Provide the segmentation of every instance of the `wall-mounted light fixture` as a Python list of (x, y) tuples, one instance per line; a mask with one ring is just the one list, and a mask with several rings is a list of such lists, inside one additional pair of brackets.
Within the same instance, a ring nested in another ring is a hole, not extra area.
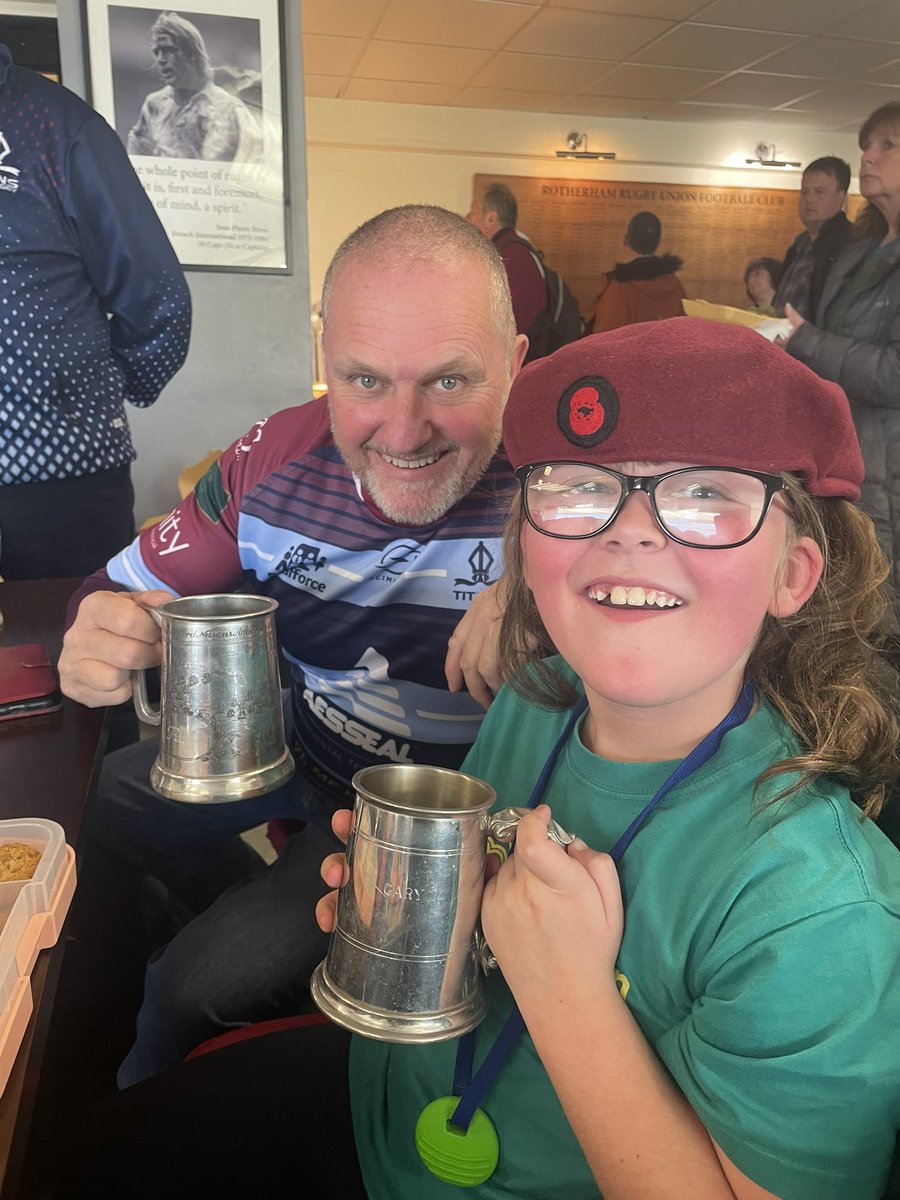
[(556, 150), (556, 156), (560, 158), (577, 159), (602, 159), (611, 160), (617, 158), (614, 152), (588, 151), (588, 135), (582, 132), (572, 131), (566, 137), (567, 150)]
[(755, 157), (745, 159), (746, 165), (758, 166), (770, 168), (800, 168), (802, 164), (798, 161), (781, 160), (777, 158), (777, 152), (774, 144), (760, 143), (755, 148)]

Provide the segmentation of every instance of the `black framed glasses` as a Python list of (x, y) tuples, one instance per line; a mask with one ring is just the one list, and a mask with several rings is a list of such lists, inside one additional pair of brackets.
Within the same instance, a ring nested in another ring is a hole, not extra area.
[(751, 540), (761, 528), (775, 493), (787, 489), (781, 475), (727, 467), (686, 467), (647, 476), (630, 476), (595, 464), (572, 461), (556, 461), (521, 467), (515, 473), (520, 482), (526, 519), (538, 532), (555, 538), (578, 539), (593, 537), (613, 523), (631, 492), (646, 493), (656, 523), (671, 540), (689, 547), (718, 549), (734, 548)]

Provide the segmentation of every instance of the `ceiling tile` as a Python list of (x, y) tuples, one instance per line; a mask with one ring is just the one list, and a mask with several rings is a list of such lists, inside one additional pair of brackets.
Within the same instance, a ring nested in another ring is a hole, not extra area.
[(868, 6), (863, 13), (826, 24), (818, 31), (830, 36), (851, 37), (859, 37), (875, 41), (892, 41), (900, 44), (900, 4), (895, 0), (882, 0)]
[(452, 85), (432, 83), (418, 83), (399, 81), (354, 78), (347, 86), (343, 95), (349, 99), (402, 103), (447, 105), (457, 89)]
[(366, 38), (373, 34), (384, 11), (388, 8), (389, 0), (302, 0), (300, 7), (301, 25), (304, 33), (329, 34), (350, 34)]
[(634, 117), (692, 121), (751, 120), (756, 112), (769, 112), (772, 126), (833, 130), (858, 128), (861, 119), (885, 99), (900, 98), (900, 0), (720, 0), (301, 0), (307, 94), (339, 98), (346, 96), (425, 104), (453, 103), (501, 110)]
[(755, 124), (764, 113), (749, 106), (722, 106), (698, 104), (692, 101), (681, 101), (668, 107), (668, 119), (680, 121), (702, 121), (725, 122), (729, 124)]
[[(855, 82), (851, 83), (834, 84), (796, 103), (796, 109), (822, 114), (828, 114), (842, 120), (857, 118), (861, 122), (872, 112), (886, 102), (900, 99), (900, 90), (879, 85)], [(781, 108), (791, 108), (789, 104)]]
[(494, 89), (479, 87), (465, 87), (450, 102), (452, 106), (519, 111), (530, 111), (536, 113), (570, 111), (562, 107), (566, 96), (547, 93), (506, 89)]
[(897, 85), (900, 84), (900, 63), (896, 61), (877, 70), (866, 73), (864, 81), (868, 82)]
[(671, 27), (671, 22), (642, 17), (604, 15), (561, 9), (545, 9), (521, 32), (510, 41), (506, 50), (563, 55), (593, 59), (598, 52), (606, 59), (615, 60), (627, 57)]
[(716, 72), (674, 68), (669, 68), (638, 64), (622, 64), (607, 72), (594, 87), (587, 89), (591, 94), (612, 97), (628, 97), (649, 100), (682, 99), (718, 77)]
[(369, 42), (357, 66), (355, 74), (360, 78), (432, 83), (464, 83), (492, 56), (489, 51), (374, 40)]
[(600, 13), (620, 13), (626, 8), (630, 16), (648, 16), (671, 20), (684, 20), (705, 9), (707, 0), (548, 0), (549, 7), (560, 7)]
[(477, 0), (440, 0), (439, 4), (420, 0), (393, 0), (375, 33), (379, 40), (398, 40), (427, 44), (488, 49), (499, 49), (533, 17), (535, 9), (529, 6), (506, 4), (487, 4)]
[(790, 44), (792, 39), (789, 35), (765, 33), (738, 29), (726, 29), (707, 25), (687, 24), (678, 27), (647, 48), (632, 56), (634, 61), (663, 65), (729, 71), (749, 66), (757, 60)]
[(741, 28), (802, 34), (821, 33), (824, 20), (835, 21), (852, 16), (867, 6), (871, 0), (827, 0), (827, 19), (823, 13), (823, 0), (754, 0), (753, 4), (744, 0), (717, 0), (702, 12), (702, 23)]
[[(596, 96), (580, 94), (571, 98), (572, 111), (582, 115), (602, 117), (640, 119), (650, 118), (661, 119), (669, 105), (665, 102), (619, 97)], [(591, 137), (590, 149), (604, 149), (602, 133)]]
[(352, 70), (362, 51), (365, 43), (361, 38), (306, 34), (303, 37), (303, 58), (304, 70), (313, 74), (326, 75), (346, 75)]
[[(772, 141), (771, 137), (765, 136), (767, 128), (771, 126), (780, 127), (784, 126), (789, 127), (824, 129), (832, 128), (832, 122), (820, 114), (807, 111), (800, 105), (797, 109), (790, 111), (786, 109), (773, 109), (760, 114), (761, 140), (766, 141)], [(777, 155), (782, 156), (783, 146), (777, 145)], [(784, 137), (789, 136), (790, 129), (786, 127)], [(785, 150), (785, 155), (790, 157)]]
[(762, 69), (769, 73), (791, 74), (838, 79), (851, 79), (856, 75), (882, 66), (898, 56), (894, 46), (856, 40), (819, 37), (810, 37), (765, 59)]
[(584, 88), (595, 82), (612, 64), (581, 59), (529, 54), (502, 52), (491, 59), (470, 81), (473, 86), (510, 89), (520, 91), (545, 91), (563, 94)]
[(838, 124), (828, 127), (836, 132), (850, 133), (853, 134), (857, 133), (859, 126), (859, 122), (852, 122), (854, 123)]
[(724, 78), (699, 92), (690, 98), (705, 103), (739, 104), (763, 107), (774, 106), (798, 100), (817, 89), (828, 86), (831, 81), (749, 72), (739, 72)]
[(344, 82), (344, 76), (328, 76), (311, 74), (304, 72), (304, 95), (312, 97), (327, 98), (337, 98)]

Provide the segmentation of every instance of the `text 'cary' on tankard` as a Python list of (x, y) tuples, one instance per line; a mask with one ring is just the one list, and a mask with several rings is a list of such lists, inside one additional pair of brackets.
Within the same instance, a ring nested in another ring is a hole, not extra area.
[(134, 705), (141, 721), (161, 727), (159, 753), (151, 771), (151, 785), (167, 798), (196, 803), (239, 801), (274, 790), (293, 776), (294, 763), (285, 741), (274, 617), (277, 601), (256, 595), (214, 594), (182, 597), (146, 609), (161, 627), (162, 653), (159, 709), (148, 703), (145, 672), (133, 672)]
[[(339, 892), (336, 919), (326, 958), (315, 970), (309, 988), (318, 1007), (339, 1025), (377, 1040), (420, 1044), (457, 1037), (478, 1025), (488, 1008), (484, 973), (494, 962), (479, 930), (488, 837), (510, 843), (526, 808), (509, 808), (490, 814), (496, 792), (485, 782), (456, 770), (410, 764), (385, 764), (364, 768), (352, 777), (355, 791), (354, 828), (347, 846), (348, 880)], [(564, 846), (573, 839), (552, 821), (547, 835)]]

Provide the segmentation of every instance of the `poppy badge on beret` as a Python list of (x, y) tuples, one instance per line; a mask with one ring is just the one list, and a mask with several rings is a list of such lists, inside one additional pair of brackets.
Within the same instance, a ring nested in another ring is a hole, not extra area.
[(565, 438), (574, 445), (583, 448), (591, 448), (606, 440), (616, 428), (619, 414), (619, 400), (616, 390), (608, 379), (600, 376), (584, 376), (569, 384), (560, 397), (557, 409), (557, 423)]

